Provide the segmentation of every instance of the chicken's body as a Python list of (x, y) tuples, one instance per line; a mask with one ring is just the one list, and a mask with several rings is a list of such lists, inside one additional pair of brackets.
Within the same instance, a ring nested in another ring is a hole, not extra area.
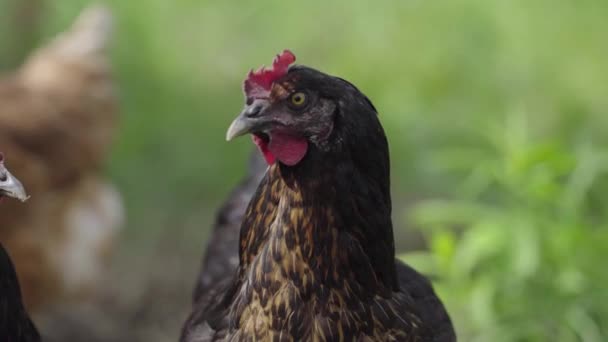
[[(448, 315), (426, 279), (408, 266), (397, 263), (398, 291), (380, 283), (371, 263), (354, 237), (335, 228), (338, 218), (329, 208), (327, 202), (309, 198), (299, 190), (294, 191), (283, 182), (278, 165), (273, 165), (262, 182), (259, 190), (249, 207), (241, 242), (249, 247), (241, 255), (241, 265), (246, 264), (235, 278), (230, 273), (195, 304), (195, 311), (187, 324), (185, 341), (239, 341), (254, 337), (258, 340), (319, 341), (363, 340), (374, 341), (453, 341), (453, 332)], [(385, 251), (390, 251), (391, 246), (385, 245)], [(294, 184), (296, 189), (306, 185)]]
[[(23, 304), (20, 286), (14, 266), (10, 256), (0, 242), (0, 335), (2, 341), (19, 342), (40, 342), (40, 336), (37, 329), (31, 320), (28, 313)], [(24, 201), (28, 198), (22, 185), (6, 168), (4, 164), (4, 155), (0, 151), (0, 202), (6, 197), (12, 197)]]
[[(370, 101), (348, 82), (305, 67), (285, 68), (281, 60), (285, 54), (275, 60), (274, 67), (284, 72), (268, 83), (268, 77), (273, 71), (251, 73), (244, 86), (248, 99), (246, 108), (229, 129), (228, 138), (250, 132), (271, 165), (247, 209), (240, 233), (239, 266), (234, 274), (228, 274), (195, 303), (195, 308), (183, 329), (182, 342), (211, 341), (455, 341), (455, 335), (449, 316), (427, 280), (411, 268), (395, 260), (391, 213), (388, 144), (374, 108)], [(310, 104), (301, 99), (309, 97)]]
[(4, 247), (0, 243), (0, 336), (11, 342), (36, 342), (40, 341), (40, 336), (35, 326), (31, 320), (23, 304), (20, 288), (13, 264), (10, 257)]
[(20, 177), (33, 197), (26, 207), (9, 202), (0, 207), (1, 224), (0, 240), (11, 253), (22, 285), (26, 306), (31, 310), (37, 310), (59, 299), (76, 299), (96, 292), (106, 257), (122, 218), (122, 206), (119, 194), (99, 176), (115, 130), (117, 115), (117, 103), (106, 53), (111, 18), (105, 9), (96, 7), (87, 10), (78, 20), (72, 29), (60, 35), (48, 45), (35, 52), (17, 72), (0, 80), (0, 149), (11, 155), (11, 167)]

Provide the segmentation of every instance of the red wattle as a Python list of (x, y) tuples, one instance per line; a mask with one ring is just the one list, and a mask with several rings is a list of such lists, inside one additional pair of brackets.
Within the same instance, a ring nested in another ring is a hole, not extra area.
[(293, 136), (278, 132), (272, 132), (270, 135), (270, 142), (268, 145), (268, 149), (274, 157), (284, 164), (290, 166), (296, 165), (303, 159), (307, 152), (308, 146), (308, 142), (306, 138)]

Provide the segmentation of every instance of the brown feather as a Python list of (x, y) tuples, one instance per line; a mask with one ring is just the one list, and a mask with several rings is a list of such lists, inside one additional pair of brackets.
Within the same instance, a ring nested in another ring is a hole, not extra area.
[(29, 310), (35, 311), (52, 302), (66, 298), (75, 299), (88, 296), (97, 290), (109, 248), (122, 218), (122, 209), (119, 195), (100, 175), (115, 132), (118, 116), (118, 105), (106, 50), (111, 26), (111, 16), (104, 7), (92, 7), (85, 10), (72, 27), (32, 54), (20, 69), (0, 80), (0, 149), (10, 156), (7, 165), (18, 175), (32, 196), (26, 205), (9, 201), (0, 207), (1, 226), (0, 239), (12, 256), (23, 288), (24, 299)]

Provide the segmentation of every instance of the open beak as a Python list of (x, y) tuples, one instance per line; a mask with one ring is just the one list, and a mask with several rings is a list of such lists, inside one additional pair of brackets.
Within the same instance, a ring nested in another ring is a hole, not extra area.
[(256, 99), (252, 104), (247, 106), (230, 125), (226, 134), (226, 140), (230, 141), (236, 137), (251, 133), (262, 132), (269, 129), (273, 122), (272, 118), (267, 115), (266, 110), (269, 104), (267, 100), (261, 99)]
[(3, 163), (0, 162), (0, 196), (5, 196), (12, 197), (21, 201), (25, 202), (29, 197), (20, 181), (16, 178), (4, 167)]

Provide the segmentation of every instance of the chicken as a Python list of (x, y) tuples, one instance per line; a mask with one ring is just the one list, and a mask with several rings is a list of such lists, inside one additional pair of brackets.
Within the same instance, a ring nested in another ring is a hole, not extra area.
[(70, 30), (61, 34), (48, 44), (32, 54), (20, 69), (0, 80), (0, 149), (11, 156), (11, 168), (21, 179), (33, 196), (26, 207), (9, 202), (0, 207), (1, 225), (0, 240), (11, 253), (22, 288), (26, 306), (31, 313), (57, 301), (89, 298), (97, 292), (111, 246), (123, 219), (121, 197), (112, 185), (108, 184), (100, 174), (110, 146), (117, 122), (117, 102), (106, 53), (111, 25), (111, 16), (104, 7), (92, 7), (84, 11)]
[(455, 333), (449, 316), (428, 280), (408, 266), (396, 260), (391, 215), (390, 174), (388, 144), (376, 111), (370, 100), (349, 82), (305, 66), (290, 66), (296, 59), (291, 52), (285, 51), (275, 59), (271, 68), (250, 72), (244, 84), (246, 106), (227, 131), (227, 140), (249, 133), (270, 166), (248, 206), (241, 226), (239, 248), (239, 264), (234, 272), (229, 270), (198, 299), (182, 330), (181, 342), (230, 340), (297, 341), (456, 341)]
[(207, 244), (207, 248), (194, 292), (194, 302), (198, 301), (204, 294), (227, 274), (235, 271), (238, 265), (238, 244), (240, 227), (247, 207), (266, 170), (267, 166), (259, 153), (253, 153), (249, 160), (248, 171), (246, 176), (232, 192), (218, 211), (211, 235)]
[[(15, 271), (14, 266), (9, 255), (0, 243), (0, 335), (4, 340), (14, 342), (35, 342), (40, 341), (40, 336), (23, 305), (19, 283)], [(12, 197), (24, 201), (28, 198), (23, 187), (19, 181), (13, 176), (9, 172), (4, 165), (4, 156), (0, 152), (0, 201), (5, 197)]]

